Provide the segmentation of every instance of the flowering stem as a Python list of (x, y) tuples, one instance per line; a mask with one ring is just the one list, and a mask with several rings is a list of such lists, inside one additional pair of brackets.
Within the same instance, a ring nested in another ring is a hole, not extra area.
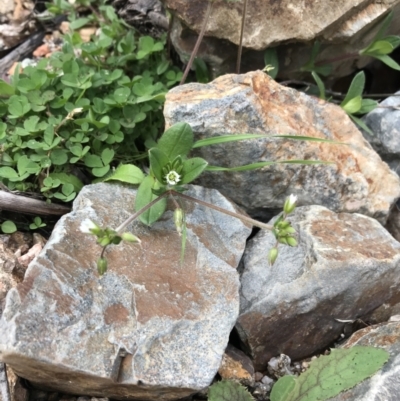
[(263, 223), (244, 215), (229, 211), (209, 203), (192, 197), (175, 191), (170, 189), (171, 194), (173, 194), (187, 200), (197, 203), (201, 205), (215, 210), (219, 212), (239, 219), (250, 224), (262, 229), (273, 230), (273, 226), (268, 224)]

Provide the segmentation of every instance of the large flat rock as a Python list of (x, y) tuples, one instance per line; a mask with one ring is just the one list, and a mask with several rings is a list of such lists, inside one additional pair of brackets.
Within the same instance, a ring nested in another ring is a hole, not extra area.
[[(74, 203), (73, 211), (61, 218), (41, 254), (30, 264), (22, 284), (9, 292), (0, 325), (0, 360), (10, 365), (19, 375), (47, 388), (69, 393), (123, 399), (164, 400), (184, 397), (209, 385), (218, 369), (231, 331), (239, 312), (239, 278), (236, 270), (251, 229), (238, 220), (193, 204), (185, 204), (187, 215), (188, 238), (184, 263), (180, 264), (181, 240), (174, 227), (171, 210), (167, 212), (160, 221), (149, 228), (136, 221), (128, 227), (142, 240), (141, 246), (130, 244), (110, 247), (106, 253), (109, 263), (109, 270), (102, 278), (97, 275), (96, 262), (101, 249), (95, 242), (95, 238), (80, 231), (80, 224), (88, 218), (102, 226), (116, 227), (129, 216), (133, 208), (136, 191), (119, 185), (97, 184), (84, 187)], [(232, 211), (236, 210), (235, 206), (216, 191), (192, 186), (188, 194)]]

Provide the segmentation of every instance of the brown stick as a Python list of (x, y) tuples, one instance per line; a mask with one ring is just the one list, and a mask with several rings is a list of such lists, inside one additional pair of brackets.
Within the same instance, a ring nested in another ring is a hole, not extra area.
[(243, 39), (245, 23), (247, 10), (247, 1), (249, 0), (244, 0), (243, 8), (242, 13), (242, 18), (240, 36), (238, 51), (237, 57), (236, 74), (240, 74), (240, 69), (242, 53), (243, 43)]
[(49, 204), (44, 201), (39, 200), (17, 195), (4, 191), (0, 191), (0, 210), (8, 210), (8, 211), (42, 215), (56, 215), (60, 216), (65, 214), (69, 212), (70, 208), (66, 206), (55, 204)]

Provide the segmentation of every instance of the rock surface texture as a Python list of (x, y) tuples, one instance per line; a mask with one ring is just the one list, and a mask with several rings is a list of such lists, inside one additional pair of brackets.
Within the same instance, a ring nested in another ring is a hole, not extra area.
[[(97, 184), (84, 187), (75, 201), (73, 211), (61, 218), (41, 254), (30, 264), (23, 283), (9, 292), (0, 327), (0, 359), (11, 366), (19, 375), (47, 388), (63, 392), (120, 399), (161, 400), (180, 398), (208, 386), (217, 372), (231, 331), (239, 312), (239, 278), (236, 270), (251, 229), (236, 219), (190, 204), (186, 204), (187, 216), (188, 238), (184, 263), (180, 263), (181, 241), (174, 227), (171, 211), (167, 212), (160, 221), (149, 228), (137, 222), (127, 228), (141, 238), (141, 245), (127, 244), (109, 248), (106, 253), (109, 263), (109, 271), (101, 278), (97, 275), (96, 262), (101, 249), (95, 242), (95, 237), (80, 232), (80, 225), (87, 218), (100, 225), (116, 227), (130, 215), (135, 197), (135, 190), (116, 185)], [(216, 191), (191, 186), (189, 194), (232, 211), (236, 208)]]
[[(355, 53), (368, 45), (378, 30), (383, 17), (389, 10), (393, 11), (394, 17), (389, 34), (400, 34), (400, 0), (373, 1), (359, 0), (337, 0), (334, 4), (327, 1), (305, 0), (256, 1), (248, 0), (243, 45), (246, 49), (242, 64), (243, 72), (263, 67), (263, 51), (267, 48), (273, 46), (277, 49), (280, 61), (279, 73), (281, 77), (291, 77), (309, 60), (312, 42), (318, 39), (323, 45), (317, 61), (328, 60), (348, 54)], [(240, 38), (240, 29), (242, 17), (243, 1), (214, 0), (210, 17), (198, 56), (207, 61), (217, 75), (234, 71), (237, 49)], [(164, 4), (175, 16), (172, 31), (172, 42), (182, 59), (188, 60), (201, 27), (209, 1), (199, 0), (163, 0)], [(349, 74), (357, 63), (353, 59), (347, 63), (342, 56), (340, 62), (335, 64), (331, 76), (341, 76)], [(360, 63), (369, 61), (364, 58), (357, 61)], [(299, 47), (299, 42), (306, 45)]]
[(397, 321), (369, 327), (354, 333), (352, 337), (347, 341), (344, 347), (349, 348), (355, 345), (359, 345), (372, 346), (386, 349), (390, 353), (389, 361), (373, 376), (360, 383), (353, 388), (342, 393), (328, 401), (398, 401), (400, 392), (400, 322)]
[(277, 161), (302, 159), (330, 161), (334, 164), (308, 166), (277, 164), (253, 171), (216, 173), (209, 172), (202, 175), (200, 181), (202, 185), (219, 189), (251, 214), (263, 219), (264, 208), (280, 208), (288, 194), (298, 195), (298, 205), (320, 204), (336, 212), (355, 212), (371, 216), (384, 223), (391, 207), (400, 195), (400, 180), (378, 156), (340, 107), (280, 85), (260, 71), (241, 75), (228, 75), (220, 77), (208, 84), (188, 84), (173, 89), (168, 93), (164, 110), (167, 126), (180, 122), (186, 122), (192, 126), (196, 140), (225, 134), (252, 133), (270, 135), (300, 135), (343, 142), (347, 145), (287, 140), (289, 139), (266, 138), (229, 143), (196, 149), (196, 155), (203, 157), (212, 165), (231, 167), (264, 161)]
[(250, 240), (242, 260), (241, 295), (240, 315), (236, 327), (241, 340), (253, 358), (256, 371), (264, 369), (269, 359), (280, 354), (286, 354), (294, 361), (310, 355), (328, 346), (340, 336), (345, 324), (342, 320), (355, 320), (364, 316), (384, 303), (397, 299), (400, 287), (400, 245), (376, 220), (358, 214), (334, 213), (321, 206), (298, 207), (289, 219), (298, 233), (299, 246), (295, 248), (281, 247), (279, 257), (271, 268), (265, 256), (265, 250), (274, 246), (276, 240), (271, 233), (262, 231)]

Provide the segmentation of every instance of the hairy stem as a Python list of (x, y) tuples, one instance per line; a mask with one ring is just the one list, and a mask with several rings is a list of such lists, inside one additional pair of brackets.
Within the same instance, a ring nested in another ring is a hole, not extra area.
[(197, 203), (201, 205), (215, 210), (219, 212), (239, 219), (244, 222), (246, 222), (262, 229), (272, 230), (273, 226), (258, 221), (244, 215), (229, 211), (209, 203), (175, 191), (170, 189), (171, 194), (173, 194), (181, 198)]
[(186, 80), (188, 74), (192, 66), (194, 59), (196, 56), (202, 40), (205, 32), (206, 28), (211, 12), (213, 1), (214, 0), (209, 0), (208, 3), (206, 13), (204, 18), (202, 27), (199, 35), (193, 50), (191, 54), (190, 58), (180, 82), (180, 85), (184, 84)]
[(242, 52), (243, 42), (243, 37), (245, 24), (248, 0), (244, 0), (243, 8), (242, 12), (242, 16), (241, 29), (239, 43), (237, 58), (236, 73), (240, 75), (240, 69)]

